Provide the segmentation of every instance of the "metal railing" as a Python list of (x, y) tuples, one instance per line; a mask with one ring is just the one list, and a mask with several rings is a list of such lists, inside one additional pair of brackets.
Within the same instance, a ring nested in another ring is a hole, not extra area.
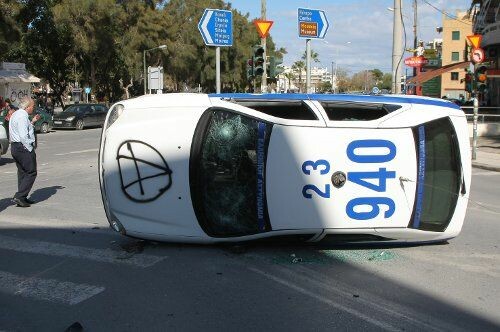
[[(485, 118), (489, 118), (488, 119), (488, 122), (500, 122), (500, 114), (477, 114), (479, 122), (483, 123), (487, 122), (486, 120), (485, 122)], [(473, 120), (474, 114), (466, 114), (467, 119), (469, 120)]]
[[(483, 107), (478, 107), (476, 116), (477, 115), (478, 119), (481, 123), (490, 122), (500, 122), (500, 107), (487, 107), (481, 106)], [(468, 120), (473, 120), (474, 116), (474, 106), (462, 106), (461, 109), (467, 114), (465, 114)], [(467, 113), (468, 110), (472, 111), (472, 113)]]

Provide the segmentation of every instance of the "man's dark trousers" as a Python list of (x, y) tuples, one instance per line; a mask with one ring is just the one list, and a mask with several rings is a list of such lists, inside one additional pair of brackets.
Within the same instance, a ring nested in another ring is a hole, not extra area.
[(30, 153), (21, 143), (15, 142), (11, 142), (11, 153), (16, 163), (18, 170), (18, 191), (13, 198), (26, 198), (28, 195), (35, 181), (37, 174), (36, 156), (34, 148)]

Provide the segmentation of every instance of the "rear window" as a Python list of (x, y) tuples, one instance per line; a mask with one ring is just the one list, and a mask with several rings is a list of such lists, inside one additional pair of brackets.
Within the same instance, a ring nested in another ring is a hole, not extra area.
[(293, 120), (318, 120), (317, 116), (305, 102), (299, 100), (293, 101), (279, 101), (257, 100), (233, 100), (235, 103), (275, 117)]
[(413, 129), (417, 150), (418, 174), (416, 199), (414, 213), (410, 227), (430, 231), (444, 231), (450, 222), (454, 212), (459, 193), (461, 181), (461, 163), (457, 137), (451, 121), (447, 118), (442, 118), (417, 127)]
[(330, 121), (368, 121), (378, 119), (400, 108), (400, 105), (384, 104), (369, 104), (363, 103), (341, 102), (320, 102)]

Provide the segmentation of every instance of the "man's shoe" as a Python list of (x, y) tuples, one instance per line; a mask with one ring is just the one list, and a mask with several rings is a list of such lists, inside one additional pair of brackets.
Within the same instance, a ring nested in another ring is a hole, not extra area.
[(31, 205), (36, 203), (36, 202), (28, 198), (23, 199), (29, 204)]
[(13, 198), (12, 201), (19, 207), (30, 207), (30, 205), (25, 199), (19, 198)]

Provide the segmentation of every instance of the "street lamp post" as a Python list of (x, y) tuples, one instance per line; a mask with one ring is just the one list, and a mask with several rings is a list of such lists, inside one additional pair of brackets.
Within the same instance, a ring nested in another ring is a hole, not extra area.
[(147, 82), (146, 63), (146, 52), (147, 52), (158, 49), (165, 49), (167, 46), (163, 44), (163, 45), (149, 49), (144, 50), (143, 53), (143, 57), (144, 75), (144, 95), (148, 94), (147, 93)]

